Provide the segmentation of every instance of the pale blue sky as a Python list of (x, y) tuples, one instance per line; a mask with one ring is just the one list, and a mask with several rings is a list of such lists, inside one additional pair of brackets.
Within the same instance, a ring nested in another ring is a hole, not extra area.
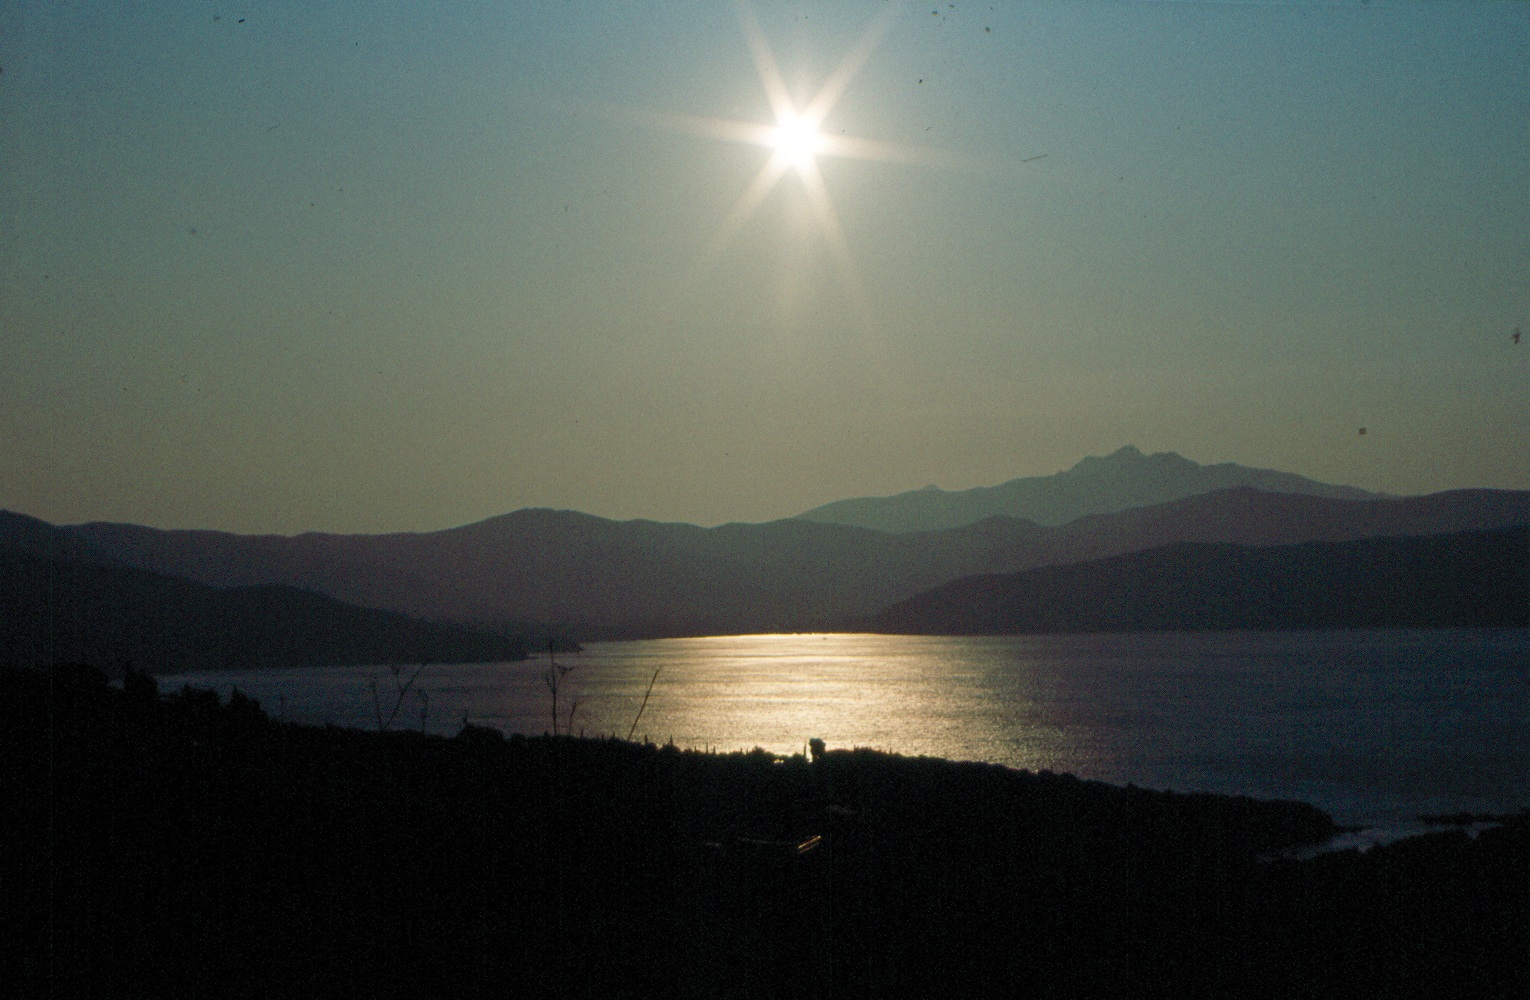
[(700, 523), (778, 518), (833, 499), (939, 484), (953, 489), (1052, 472), (1127, 443), (1408, 494), (1472, 485), (1530, 488), (1530, 343), (1512, 344), (1530, 308), (1530, 3), (760, 3), (750, 7), (795, 99), (804, 103), (880, 16), (888, 31), (822, 124), (823, 132), (896, 143), (915, 163), (820, 157), (818, 166), (844, 242), (839, 256), (799, 178), (789, 171), (719, 249), (718, 231), (770, 151), (662, 125), (667, 115), (773, 123), (738, 10), (726, 3), (599, 4), (274, 2), (0, 3), (0, 506), (63, 523), (99, 519), (251, 532), (433, 530), (532, 505)]

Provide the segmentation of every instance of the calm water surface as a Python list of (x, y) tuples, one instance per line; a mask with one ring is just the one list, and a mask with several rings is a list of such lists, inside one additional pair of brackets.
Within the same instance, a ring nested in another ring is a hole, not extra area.
[[(691, 747), (800, 753), (809, 737), (822, 737), (832, 748), (857, 746), (1071, 773), (1121, 784), (1299, 799), (1319, 805), (1344, 823), (1399, 826), (1422, 812), (1514, 811), (1530, 805), (1530, 630), (1111, 635), (966, 638), (846, 634), (742, 636), (592, 644), (582, 653), (557, 658), (570, 671), (561, 694), (560, 724), (575, 697), (574, 732), (627, 736), (654, 672), (660, 672), (634, 737)], [(375, 682), (384, 719), (399, 704), (391, 726), (454, 734), (465, 719), (515, 733), (544, 733), (551, 728), (546, 656), (526, 663), (427, 666), (401, 700), (387, 667), (224, 672), (161, 678), (163, 688), (189, 683), (227, 693), (235, 686), (287, 720), (376, 728)]]

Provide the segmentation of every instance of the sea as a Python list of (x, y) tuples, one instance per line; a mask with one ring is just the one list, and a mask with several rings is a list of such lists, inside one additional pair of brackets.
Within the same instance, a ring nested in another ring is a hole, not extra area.
[(526, 662), (228, 671), (160, 677), (161, 691), (188, 685), (255, 697), (270, 716), (285, 721), (454, 735), (467, 723), (531, 736), (556, 730), (722, 752), (760, 748), (782, 756), (805, 752), (815, 737), (833, 748), (867, 747), (892, 753), (981, 761), (1156, 789), (1221, 793), (1310, 802), (1354, 830), (1362, 845), (1419, 832), (1424, 814), (1506, 814), (1530, 807), (1530, 629), (1111, 634), (992, 637), (781, 634), (591, 643), (578, 653), (545, 654)]

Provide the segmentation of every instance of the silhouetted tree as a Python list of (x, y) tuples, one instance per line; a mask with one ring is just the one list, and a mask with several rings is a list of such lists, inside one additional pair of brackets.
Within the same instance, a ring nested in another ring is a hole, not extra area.
[(157, 701), (159, 694), (157, 683), (151, 674), (145, 671), (139, 671), (130, 662), (124, 665), (124, 677), (123, 684), (125, 694), (135, 702), (150, 703)]

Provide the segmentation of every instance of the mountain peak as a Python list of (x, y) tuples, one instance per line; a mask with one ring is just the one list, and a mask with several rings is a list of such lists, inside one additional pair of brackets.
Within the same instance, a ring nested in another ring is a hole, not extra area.
[(1146, 454), (1135, 446), (1128, 444), (1105, 456), (1086, 456), (1066, 472), (1120, 474), (1136, 468), (1153, 467), (1191, 469), (1201, 468), (1200, 464), (1171, 451)]
[(1071, 468), (1050, 476), (1022, 477), (995, 486), (948, 492), (928, 487), (889, 497), (869, 497), (838, 501), (803, 513), (800, 518), (896, 533), (960, 527), (993, 516), (1017, 517), (1045, 525), (1058, 525), (1089, 514), (1107, 513), (1165, 502), (1220, 489), (1245, 486), (1269, 492), (1306, 494), (1349, 499), (1373, 499), (1376, 495), (1362, 490), (1318, 482), (1290, 473), (1247, 467), (1229, 462), (1206, 466), (1171, 451), (1146, 454), (1130, 443), (1104, 456), (1086, 456)]

